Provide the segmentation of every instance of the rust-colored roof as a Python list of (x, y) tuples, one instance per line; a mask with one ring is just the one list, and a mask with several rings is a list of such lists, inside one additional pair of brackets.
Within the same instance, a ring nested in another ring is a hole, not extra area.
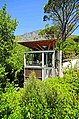
[(58, 40), (36, 40), (38, 41), (34, 40), (36, 41), (32, 40), (34, 41), (29, 41), (17, 42), (22, 45), (30, 48), (36, 50), (41, 50), (50, 49), (48, 50), (53, 49), (54, 49), (55, 45), (57, 41)]

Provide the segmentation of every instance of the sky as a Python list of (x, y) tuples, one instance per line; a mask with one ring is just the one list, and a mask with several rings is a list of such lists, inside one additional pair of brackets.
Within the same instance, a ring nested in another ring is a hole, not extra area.
[[(0, 9), (2, 9), (2, 7), (4, 4), (5, 1), (7, 4), (7, 10), (10, 15), (11, 15), (12, 19), (15, 19), (16, 18), (18, 22), (18, 25), (15, 31), (15, 35), (23, 35), (25, 33), (31, 32), (37, 30), (45, 28), (45, 24), (49, 23), (47, 22), (45, 22), (43, 21), (44, 11), (43, 9), (45, 4), (46, 4), (47, 0), (0, 0)], [(75, 35), (79, 35), (79, 27), (73, 34)]]

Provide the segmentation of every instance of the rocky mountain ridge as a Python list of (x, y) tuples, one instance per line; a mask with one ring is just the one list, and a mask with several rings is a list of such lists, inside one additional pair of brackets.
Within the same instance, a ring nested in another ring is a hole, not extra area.
[[(38, 40), (45, 40), (46, 38), (41, 35), (39, 35), (39, 31), (41, 30), (37, 30), (35, 31), (29, 32), (22, 35), (17, 36), (15, 37), (19, 37), (17, 38), (21, 40), (19, 41), (25, 41)], [(71, 39), (76, 37), (76, 35), (72, 35), (68, 37), (71, 38)]]
[(43, 36), (39, 35), (39, 31), (41, 30), (37, 30), (32, 32), (26, 33), (24, 34), (19, 36), (22, 42), (23, 41), (27, 41), (30, 40), (28, 41), (35, 40), (41, 40), (45, 39)]

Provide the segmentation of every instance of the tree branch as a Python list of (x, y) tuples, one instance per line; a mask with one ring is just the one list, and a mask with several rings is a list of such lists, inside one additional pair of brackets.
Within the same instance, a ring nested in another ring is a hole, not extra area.
[(67, 35), (68, 38), (79, 26), (78, 24), (71, 32), (70, 34), (70, 31)]

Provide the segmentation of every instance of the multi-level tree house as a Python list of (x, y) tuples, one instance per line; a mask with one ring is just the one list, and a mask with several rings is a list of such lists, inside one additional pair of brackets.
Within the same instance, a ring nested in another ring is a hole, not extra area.
[[(60, 68), (58, 72), (57, 71), (58, 66), (56, 64), (57, 59), (56, 56), (55, 46), (56, 44), (56, 40), (33, 40), (31, 41), (19, 42), (20, 44), (30, 48), (30, 51), (28, 51), (24, 52), (24, 80), (26, 80), (29, 76), (32, 71), (34, 71), (36, 73), (36, 77), (39, 79), (43, 80), (49, 77), (54, 77), (58, 74), (57, 73), (59, 74)], [(61, 60), (60, 63), (61, 65)]]

